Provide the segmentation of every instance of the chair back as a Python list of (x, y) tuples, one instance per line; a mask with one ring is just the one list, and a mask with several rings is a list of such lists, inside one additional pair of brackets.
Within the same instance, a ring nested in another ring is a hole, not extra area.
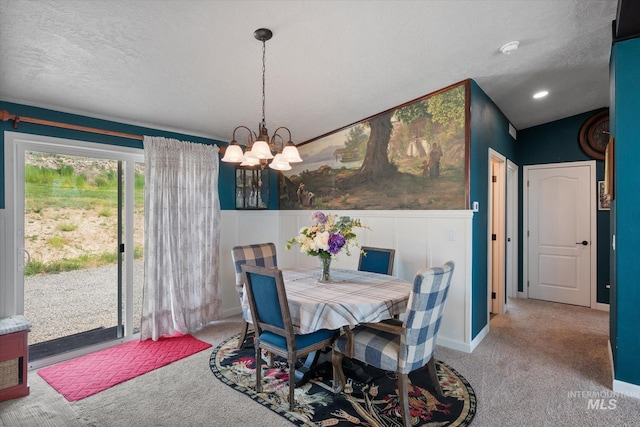
[(441, 267), (435, 267), (420, 270), (415, 277), (406, 312), (406, 318), (404, 322), (406, 330), (401, 339), (401, 343), (399, 367), (401, 372), (408, 373), (425, 365), (433, 356), (435, 348), (437, 335), (440, 325), (454, 267), (454, 261), (449, 261)]
[(395, 250), (382, 248), (369, 247), (363, 246), (360, 255), (358, 270), (383, 274), (391, 275), (392, 273), (395, 254)]
[(261, 335), (263, 331), (268, 331), (286, 338), (289, 345), (289, 337), (293, 340), (294, 334), (281, 270), (273, 268), (255, 266), (246, 264), (241, 267), (246, 281), (245, 285), (254, 325), (257, 334)]
[(232, 257), (234, 264), (236, 279), (236, 289), (241, 300), (242, 296), (244, 281), (242, 269), (242, 265), (246, 264), (273, 268), (277, 268), (276, 246), (272, 243), (261, 243), (242, 246), (236, 246), (232, 248)]

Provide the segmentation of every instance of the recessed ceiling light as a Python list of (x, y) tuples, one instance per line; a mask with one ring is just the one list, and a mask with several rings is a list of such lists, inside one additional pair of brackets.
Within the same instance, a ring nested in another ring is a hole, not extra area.
[(540, 91), (534, 94), (533, 97), (534, 99), (538, 99), (543, 98), (547, 96), (549, 92), (545, 90), (544, 91)]

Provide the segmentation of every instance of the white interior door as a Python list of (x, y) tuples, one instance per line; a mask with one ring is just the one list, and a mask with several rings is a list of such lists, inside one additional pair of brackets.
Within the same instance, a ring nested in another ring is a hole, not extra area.
[(595, 278), (595, 229), (594, 224), (595, 206), (594, 202), (595, 186), (595, 165), (591, 162), (578, 162), (559, 165), (544, 165), (528, 170), (527, 228), (528, 232), (528, 297), (537, 299), (584, 306), (590, 306), (592, 282)]

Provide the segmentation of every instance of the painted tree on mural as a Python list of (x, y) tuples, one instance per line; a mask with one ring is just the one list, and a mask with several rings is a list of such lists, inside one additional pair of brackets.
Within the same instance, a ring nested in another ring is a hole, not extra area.
[(464, 135), (465, 123), (465, 97), (464, 86), (460, 86), (455, 88), (431, 97), (427, 101), (428, 105), (427, 110), (431, 117), (433, 122), (441, 124), (449, 134), (450, 137), (460, 136)]
[(368, 136), (365, 132), (364, 126), (360, 125), (354, 125), (348, 132), (347, 139), (345, 142), (343, 161), (350, 161), (359, 160), (363, 158), (366, 151)]
[(359, 179), (366, 181), (372, 181), (376, 178), (387, 177), (398, 171), (389, 160), (388, 148), (393, 129), (392, 120), (395, 113), (395, 118), (406, 124), (411, 124), (415, 119), (427, 118), (432, 122), (442, 125), (450, 138), (455, 137), (459, 133), (464, 131), (465, 112), (464, 87), (460, 86), (453, 89), (433, 96), (424, 101), (413, 103), (402, 108), (379, 115), (369, 121), (370, 133), (364, 160), (358, 174)]
[(445, 132), (448, 139), (464, 135), (465, 113), (465, 103), (464, 86), (459, 87), (434, 95), (423, 101), (411, 104), (396, 111), (396, 118), (406, 124), (410, 124), (415, 120), (422, 118), (427, 118), (430, 122), (439, 124)]
[(367, 181), (373, 181), (377, 178), (386, 177), (394, 173), (396, 170), (390, 162), (388, 156), (388, 145), (393, 127), (391, 121), (394, 111), (390, 111), (369, 120), (370, 133), (364, 160), (357, 176), (360, 180)]
[(396, 169), (389, 160), (388, 150), (393, 128), (391, 120), (395, 113), (395, 118), (406, 124), (410, 123), (416, 119), (426, 117), (432, 122), (442, 125), (451, 138), (464, 131), (465, 112), (464, 107), (464, 85), (453, 89), (433, 96), (424, 101), (414, 103), (402, 108), (379, 115), (370, 120), (368, 124), (371, 131), (367, 145), (367, 150), (358, 175), (358, 179), (370, 182), (385, 178), (394, 173)]
[(423, 100), (403, 107), (396, 110), (395, 116), (397, 120), (407, 126), (402, 126), (403, 134), (401, 140), (400, 146), (390, 147), (394, 152), (395, 155), (401, 155), (405, 152), (412, 141), (416, 141), (415, 149), (418, 150), (421, 156), (426, 156), (426, 153), (422, 145), (416, 142), (424, 138), (428, 138), (431, 132), (431, 115), (428, 110), (427, 100)]
[(422, 117), (429, 117), (430, 115), (428, 110), (428, 106), (426, 101), (420, 101), (401, 108), (396, 111), (396, 118), (404, 123), (411, 123), (415, 118)]

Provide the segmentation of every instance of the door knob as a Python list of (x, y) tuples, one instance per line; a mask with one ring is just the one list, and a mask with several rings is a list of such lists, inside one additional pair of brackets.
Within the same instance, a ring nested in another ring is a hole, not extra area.
[(576, 242), (576, 244), (580, 244), (584, 246), (588, 245), (589, 244), (588, 241), (584, 240), (581, 242)]

